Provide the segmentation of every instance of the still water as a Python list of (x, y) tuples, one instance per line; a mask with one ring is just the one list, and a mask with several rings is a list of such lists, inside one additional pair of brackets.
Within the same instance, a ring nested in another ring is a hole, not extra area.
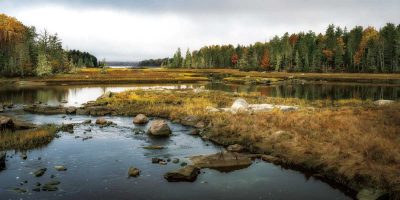
[(310, 100), (329, 99), (329, 100), (350, 99), (352, 98), (366, 100), (377, 100), (381, 99), (394, 100), (399, 100), (400, 96), (400, 86), (396, 85), (387, 85), (331, 83), (314, 83), (278, 85), (270, 86), (242, 85), (219, 83), (207, 83), (205, 84), (173, 84), (151, 85), (140, 85), (136, 84), (126, 85), (77, 85), (63, 86), (7, 87), (0, 87), (0, 102), (4, 102), (18, 104), (31, 104), (38, 101), (52, 105), (58, 104), (62, 101), (67, 101), (66, 106), (78, 106), (88, 101), (94, 100), (106, 91), (119, 92), (126, 90), (137, 89), (174, 89), (178, 90), (185, 89), (204, 88), (208, 90), (217, 90), (230, 92), (243, 93), (254, 92), (264, 96), (290, 98), (298, 98)]

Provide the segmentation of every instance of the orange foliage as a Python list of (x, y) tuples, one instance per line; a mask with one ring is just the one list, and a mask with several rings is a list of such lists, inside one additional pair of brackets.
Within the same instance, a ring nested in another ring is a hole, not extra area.
[(26, 27), (20, 22), (19, 22), (16, 18), (10, 17), (4, 14), (0, 14), (0, 42), (21, 41), (26, 31)]
[(357, 65), (361, 63), (362, 56), (363, 56), (368, 44), (370, 41), (374, 41), (378, 39), (378, 35), (379, 33), (372, 27), (367, 27), (363, 32), (361, 42), (360, 42), (358, 50), (354, 56), (355, 64), (357, 64)]
[(265, 49), (264, 52), (261, 62), (261, 67), (265, 69), (268, 69), (270, 66), (270, 54), (268, 49)]

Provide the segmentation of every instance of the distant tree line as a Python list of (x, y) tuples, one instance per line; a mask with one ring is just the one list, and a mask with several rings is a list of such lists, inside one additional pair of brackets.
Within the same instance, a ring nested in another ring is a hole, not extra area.
[(99, 65), (99, 63), (96, 57), (93, 55), (87, 52), (82, 52), (78, 50), (69, 50), (71, 51), (67, 51), (68, 59), (71, 60), (74, 65), (78, 67), (98, 67)]
[(385, 73), (400, 72), (400, 25), (389, 23), (377, 31), (373, 26), (365, 28), (357, 26), (350, 30), (332, 25), (329, 25), (324, 34), (317, 34), (311, 31), (306, 33), (302, 32), (295, 34), (285, 33), (282, 37), (276, 36), (268, 42), (263, 43), (259, 42), (248, 46), (239, 45), (235, 47), (232, 45), (221, 45), (205, 46), (199, 50), (193, 51), (187, 50), (185, 57), (182, 56), (181, 49), (177, 50), (173, 57), (163, 62), (163, 66), (174, 68), (235, 68), (243, 70), (281, 71), (300, 72), (380, 72)]
[(94, 56), (84, 52), (74, 51), (65, 51), (62, 47), (62, 43), (57, 34), (52, 35), (45, 31), (39, 34), (36, 31), (35, 27), (28, 27), (24, 25), (16, 19), (8, 16), (4, 14), (0, 14), (0, 76), (42, 76), (73, 71), (74, 71), (76, 67), (91, 66), (97, 66), (97, 60)]
[(139, 62), (138, 66), (145, 66), (154, 67), (158, 67), (163, 65), (163, 63), (167, 63), (168, 62), (168, 58), (163, 58), (161, 59), (152, 59), (144, 60)]

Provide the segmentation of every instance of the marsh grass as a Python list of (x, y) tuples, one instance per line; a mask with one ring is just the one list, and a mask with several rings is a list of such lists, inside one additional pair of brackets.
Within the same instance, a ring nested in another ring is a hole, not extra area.
[[(172, 120), (181, 120), (188, 116), (196, 116), (198, 120), (207, 123), (206, 136), (212, 140), (225, 145), (238, 143), (244, 145), (252, 152), (268, 154), (278, 157), (282, 164), (296, 166), (309, 170), (356, 190), (366, 187), (383, 189), (389, 191), (398, 198), (400, 193), (400, 104), (396, 103), (386, 106), (376, 106), (370, 101), (363, 101), (354, 99), (334, 101), (319, 100), (315, 101), (308, 101), (300, 99), (292, 99), (263, 97), (254, 93), (246, 94), (236, 94), (214, 91), (206, 91), (198, 93), (191, 91), (143, 91), (138, 90), (119, 93), (111, 99), (105, 99), (109, 106), (121, 114), (132, 115), (142, 113), (152, 116), (166, 117)], [(209, 113), (204, 109), (208, 106), (219, 107), (229, 107), (238, 96), (244, 98), (250, 103), (266, 103), (292, 105), (300, 106), (300, 110), (293, 112), (282, 112), (277, 110), (250, 114), (246, 113), (233, 114), (229, 113)]]
[(21, 131), (11, 132), (4, 132), (0, 133), (0, 151), (9, 150), (26, 150), (43, 147), (47, 145), (53, 140), (56, 135), (58, 128), (52, 125), (47, 125), (34, 129)]
[(71, 84), (76, 83), (159, 83), (192, 83), (211, 80), (211, 77), (220, 77), (221, 81), (225, 78), (227, 82), (242, 83), (250, 82), (260, 84), (275, 82), (275, 80), (286, 79), (322, 80), (340, 82), (364, 82), (400, 84), (400, 74), (373, 74), (351, 73), (297, 73), (275, 72), (245, 72), (234, 69), (170, 69), (162, 68), (140, 69), (107, 69), (103, 71), (97, 68), (81, 68), (76, 73), (66, 74), (59, 74), (47, 77), (34, 77), (21, 79), (20, 81), (43, 82), (51, 84), (67, 83)]

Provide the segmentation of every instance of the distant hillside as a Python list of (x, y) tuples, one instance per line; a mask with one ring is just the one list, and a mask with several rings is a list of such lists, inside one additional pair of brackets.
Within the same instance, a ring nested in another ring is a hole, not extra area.
[(139, 63), (140, 62), (131, 62), (115, 61), (109, 61), (108, 63), (107, 61), (107, 66), (114, 67), (112, 66), (125, 67), (137, 67)]

